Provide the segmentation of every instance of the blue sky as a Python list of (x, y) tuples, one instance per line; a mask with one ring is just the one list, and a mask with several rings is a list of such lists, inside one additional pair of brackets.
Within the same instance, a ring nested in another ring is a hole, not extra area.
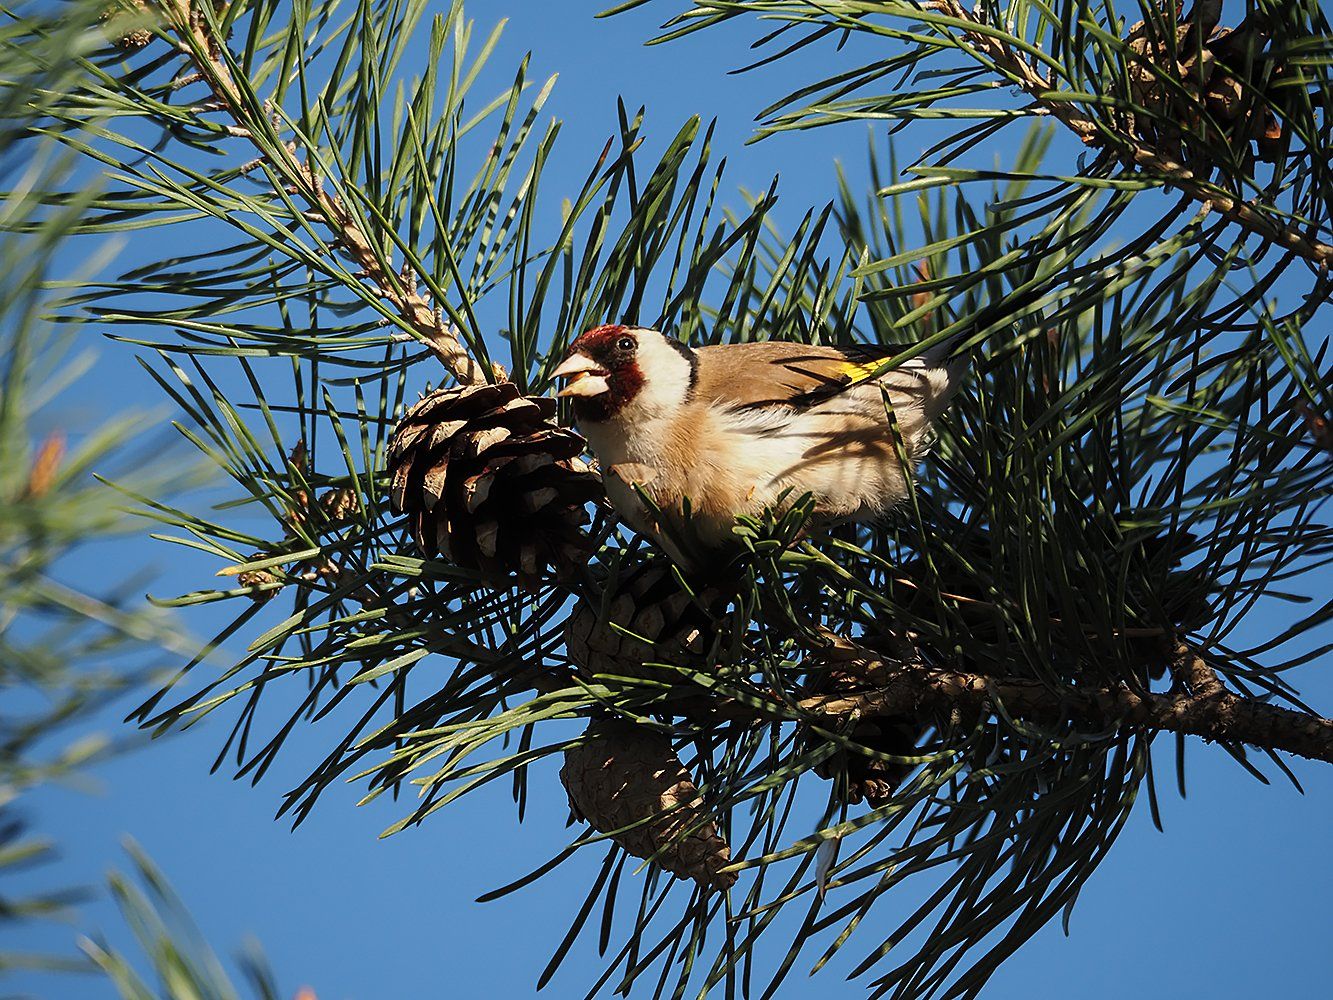
[[(261, 940), (287, 990), (309, 983), (322, 1000), (529, 994), (601, 860), (597, 852), (578, 857), (528, 890), (482, 906), (474, 898), (534, 868), (566, 842), (564, 797), (553, 764), (533, 775), (528, 819), (520, 827), (502, 782), (435, 814), (424, 826), (383, 841), (375, 839), (404, 809), (385, 799), (358, 810), (355, 787), (332, 793), (296, 832), (272, 818), (282, 795), (323, 752), (328, 731), (300, 732), (258, 788), (207, 772), (225, 732), (207, 723), (96, 769), (101, 791), (45, 789), (31, 801), (32, 819), (60, 839), (68, 877), (98, 882), (107, 868), (123, 866), (120, 837), (132, 835), (164, 869), (218, 949), (230, 952), (251, 934)], [(1327, 991), (1327, 907), (1333, 884), (1327, 853), (1333, 798), (1333, 768), (1295, 765), (1305, 796), (1283, 783), (1264, 788), (1220, 751), (1191, 745), (1188, 800), (1162, 789), (1165, 834), (1153, 829), (1145, 803), (1078, 902), (1067, 938), (1052, 924), (996, 975), (986, 995), (995, 998), (1230, 997)], [(545, 189), (572, 188), (614, 125), (616, 96), (649, 107), (649, 127), (668, 136), (690, 113), (718, 117), (717, 149), (729, 156), (731, 185), (762, 190), (775, 172), (783, 176), (781, 218), (790, 220), (831, 196), (832, 159), (842, 157), (854, 180), (862, 176), (866, 132), (860, 125), (745, 145), (754, 113), (791, 86), (801, 69), (831, 58), (827, 49), (765, 72), (734, 78), (725, 71), (744, 61), (750, 27), (727, 28), (666, 47), (642, 47), (663, 10), (595, 22), (596, 3), (492, 0), (469, 7), (483, 30), (497, 17), (511, 18), (495, 64), (509, 67), (531, 49), (535, 76), (561, 74), (551, 110), (566, 122)], [(87, 421), (158, 397), (127, 347), (106, 342), (79, 414)], [(544, 994), (580, 998), (600, 969), (593, 946), (583, 943)], [(863, 987), (842, 982), (835, 965), (811, 981), (794, 974), (782, 997), (859, 996)], [(200, 563), (172, 564), (168, 551), (158, 551), (156, 594), (198, 589)], [(1327, 667), (1317, 662), (1293, 679), (1316, 705), (1333, 705)], [(110, 987), (90, 979), (31, 988), (41, 996), (110, 997)], [(107, 575), (123, 572), (123, 546), (89, 552), (80, 571)], [(126, 942), (109, 903), (84, 906), (81, 923)], [(28, 936), (28, 945), (68, 950), (75, 930), (58, 924)], [(885, 924), (920, 901), (911, 883), (874, 918)], [(1163, 774), (1171, 774), (1169, 745), (1163, 741)], [(774, 939), (766, 953), (776, 961), (784, 943)]]

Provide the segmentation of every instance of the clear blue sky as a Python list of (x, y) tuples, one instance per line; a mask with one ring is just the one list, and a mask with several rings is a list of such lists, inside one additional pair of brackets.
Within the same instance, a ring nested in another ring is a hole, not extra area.
[[(533, 775), (528, 819), (517, 826), (507, 790), (498, 783), (435, 815), (426, 825), (382, 842), (375, 836), (401, 815), (401, 806), (385, 800), (357, 810), (355, 787), (328, 796), (299, 831), (272, 820), (281, 795), (323, 752), (329, 731), (298, 732), (275, 768), (257, 788), (206, 773), (225, 733), (214, 723), (99, 767), (100, 793), (52, 789), (33, 797), (32, 819), (62, 841), (66, 874), (92, 882), (123, 861), (118, 839), (132, 834), (164, 869), (216, 946), (230, 952), (249, 934), (260, 938), (286, 990), (309, 983), (323, 1000), (528, 995), (597, 868), (598, 853), (578, 857), (533, 888), (489, 905), (474, 904), (476, 896), (534, 868), (567, 840), (564, 797), (552, 765)], [(1217, 750), (1192, 745), (1189, 800), (1163, 788), (1165, 835), (1153, 830), (1145, 803), (1078, 903), (1068, 938), (1053, 924), (994, 977), (988, 998), (1244, 997), (1328, 992), (1328, 904), (1333, 892), (1328, 846), (1333, 810), (1333, 768), (1293, 765), (1307, 789), (1303, 797), (1285, 783), (1263, 787)], [(783, 178), (783, 219), (829, 197), (832, 160), (840, 156), (859, 177), (865, 144), (863, 127), (810, 133), (743, 148), (753, 114), (790, 85), (792, 68), (733, 78), (725, 71), (743, 61), (751, 29), (719, 31), (667, 47), (642, 47), (657, 19), (647, 14), (594, 22), (598, 3), (491, 0), (469, 6), (483, 29), (501, 15), (511, 20), (495, 65), (510, 66), (532, 49), (536, 76), (561, 73), (552, 109), (567, 122), (546, 188), (572, 187), (613, 126), (616, 96), (649, 106), (649, 125), (667, 134), (689, 113), (720, 118), (716, 148), (729, 156), (731, 184), (760, 190), (777, 171)], [(157, 396), (125, 346), (106, 343), (81, 414), (86, 420)], [(592, 945), (584, 943), (544, 994), (580, 998), (601, 967)], [(171, 565), (172, 552), (159, 550), (157, 594), (206, 587), (199, 562)], [(794, 974), (782, 997), (861, 996), (832, 967), (813, 980)], [(1327, 664), (1316, 663), (1295, 680), (1316, 705), (1333, 706)], [(82, 923), (126, 941), (109, 903), (86, 905)], [(90, 554), (80, 571), (107, 577), (122, 572), (123, 547)], [(111, 995), (104, 983), (80, 979), (39, 995), (98, 998)], [(67, 950), (74, 930), (58, 925), (29, 936), (27, 944)], [(885, 923), (921, 900), (910, 884), (874, 918)], [(766, 953), (776, 961), (784, 942), (773, 940)], [(190, 624), (202, 634), (209, 621), (196, 617)]]

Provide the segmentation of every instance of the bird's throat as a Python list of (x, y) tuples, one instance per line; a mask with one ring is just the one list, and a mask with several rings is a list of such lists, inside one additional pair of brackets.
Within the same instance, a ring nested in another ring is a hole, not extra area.
[(575, 417), (580, 424), (592, 423), (604, 423), (628, 415), (625, 411), (638, 396), (643, 385), (643, 375), (636, 363), (617, 367), (606, 378), (608, 385), (607, 391), (591, 396), (573, 396)]

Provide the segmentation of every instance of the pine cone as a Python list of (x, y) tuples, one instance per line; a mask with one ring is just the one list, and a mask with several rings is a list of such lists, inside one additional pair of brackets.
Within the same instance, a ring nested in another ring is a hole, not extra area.
[[(278, 595), (280, 588), (264, 589), (258, 589), (270, 584), (279, 583), (280, 579), (275, 573), (266, 569), (242, 571), (236, 577), (238, 584), (244, 587), (257, 588), (250, 591), (248, 595), (255, 603), (266, 603)], [(249, 558), (253, 561), (267, 557), (265, 553), (253, 553)]]
[(730, 848), (705, 810), (697, 788), (664, 734), (617, 720), (590, 722), (582, 743), (567, 750), (560, 775), (574, 812), (601, 833), (623, 830), (612, 838), (631, 855), (650, 860), (674, 875), (719, 889), (729, 888), (736, 880), (735, 873), (720, 871), (731, 862)]
[[(847, 802), (858, 803), (863, 800), (874, 809), (888, 804), (917, 765), (883, 760), (852, 751), (839, 751), (815, 766), (815, 773), (828, 781), (844, 777)], [(826, 650), (811, 660), (810, 689), (822, 694), (847, 694), (884, 685), (892, 671), (888, 663), (878, 655), (869, 657), (855, 655), (853, 648)], [(870, 750), (891, 756), (908, 757), (918, 755), (919, 745), (932, 727), (930, 722), (903, 716), (887, 716), (858, 722), (849, 737), (856, 743)], [(902, 642), (890, 641), (889, 646), (902, 647)]]
[[(1136, 22), (1125, 39), (1132, 57), (1127, 68), (1133, 101), (1152, 112), (1151, 118), (1131, 118), (1129, 129), (1170, 157), (1182, 156), (1181, 144), (1204, 125), (1204, 110), (1226, 134), (1204, 133), (1206, 143), (1235, 139), (1256, 142), (1259, 160), (1277, 160), (1285, 143), (1284, 129), (1269, 105), (1279, 94), (1265, 78), (1265, 68), (1273, 59), (1267, 50), (1270, 39), (1260, 19), (1253, 16), (1235, 28), (1217, 28), (1220, 3), (1198, 3), (1188, 19), (1177, 23), (1174, 42), (1160, 36), (1154, 24)], [(1181, 87), (1170, 87), (1160, 78), (1161, 71), (1180, 81)], [(1244, 73), (1249, 66), (1251, 79), (1240, 79), (1233, 73)], [(1280, 76), (1280, 67), (1272, 72)]]
[[(815, 774), (827, 780), (834, 780), (840, 775), (844, 775), (847, 801), (854, 804), (864, 801), (872, 808), (878, 808), (891, 802), (900, 786), (917, 765), (891, 762), (857, 753), (841, 751), (815, 766)], [(918, 753), (918, 744), (928, 728), (910, 718), (898, 716), (858, 723), (851, 737), (857, 744), (875, 752), (896, 756), (912, 756)]]
[(114, 43), (124, 51), (135, 51), (148, 45), (155, 37), (152, 31), (145, 26), (145, 22), (154, 16), (150, 7), (146, 0), (125, 0), (127, 2), (110, 5), (101, 12), (100, 19), (105, 24)]
[(726, 597), (713, 587), (697, 590), (693, 598), (679, 584), (669, 567), (654, 561), (621, 578), (607, 605), (605, 617), (589, 604), (580, 604), (566, 620), (564, 637), (569, 658), (587, 676), (599, 674), (638, 678), (677, 679), (673, 673), (644, 665), (650, 662), (687, 666), (699, 664), (711, 645), (717, 619), (725, 612)]
[(524, 397), (514, 383), (508, 381), (434, 391), (410, 408), (399, 424), (390, 445), (388, 462), (394, 509), (410, 516), (417, 546), (426, 556), (442, 555), (456, 564), (494, 574), (515, 572), (534, 579), (547, 564), (561, 572), (585, 560), (590, 541), (581, 526), (588, 520), (584, 505), (601, 495), (599, 477), (577, 457), (585, 448), (582, 437), (551, 422), (556, 402), (548, 397)]
[(331, 524), (338, 525), (350, 520), (360, 513), (360, 498), (356, 491), (348, 487), (344, 487), (327, 491), (319, 498), (319, 504)]

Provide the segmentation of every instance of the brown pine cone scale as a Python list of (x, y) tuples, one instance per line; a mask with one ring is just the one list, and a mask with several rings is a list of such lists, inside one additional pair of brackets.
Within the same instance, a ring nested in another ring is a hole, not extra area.
[(730, 848), (707, 813), (697, 787), (664, 734), (618, 720), (596, 720), (590, 723), (582, 742), (567, 749), (560, 775), (575, 813), (600, 832), (613, 834), (613, 839), (632, 856), (652, 860), (667, 872), (718, 889), (726, 889), (736, 882), (736, 873), (722, 871), (731, 861)]
[(566, 621), (564, 634), (568, 656), (585, 676), (602, 675), (670, 681), (680, 679), (675, 672), (652, 667), (651, 663), (701, 667), (728, 604), (726, 596), (715, 588), (701, 587), (693, 597), (676, 583), (669, 565), (649, 564), (621, 576), (603, 609), (580, 603)]
[(578, 434), (554, 424), (555, 400), (524, 396), (513, 382), (501, 382), (433, 391), (409, 409), (399, 423), (389, 447), (388, 463), (393, 509), (409, 516), (417, 548), (428, 557), (440, 556), (457, 564), (495, 575), (515, 574), (534, 579), (549, 565), (559, 573), (587, 559), (586, 505), (603, 494), (598, 477), (579, 457), (586, 444)]

